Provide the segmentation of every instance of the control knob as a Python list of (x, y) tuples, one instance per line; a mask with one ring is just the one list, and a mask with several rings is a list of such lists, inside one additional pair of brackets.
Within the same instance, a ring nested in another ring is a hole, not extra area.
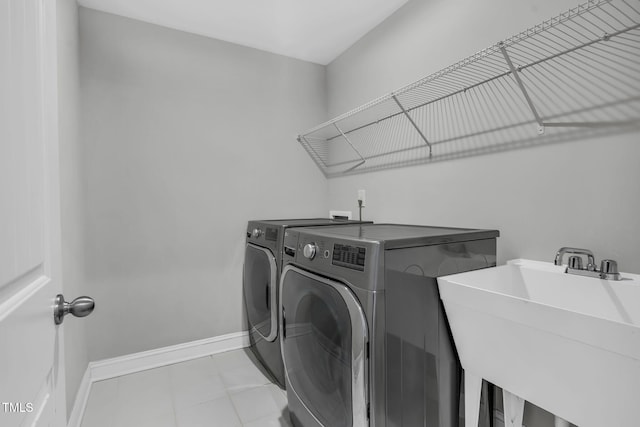
[(309, 243), (305, 245), (303, 249), (303, 253), (304, 257), (309, 259), (312, 260), (316, 255), (318, 247), (315, 243)]
[(262, 229), (256, 228), (252, 231), (252, 237), (255, 238), (259, 238), (263, 233)]
[(619, 273), (617, 263), (616, 261), (606, 259), (608, 260), (602, 260), (601, 263), (601, 273), (608, 274), (617, 274)]

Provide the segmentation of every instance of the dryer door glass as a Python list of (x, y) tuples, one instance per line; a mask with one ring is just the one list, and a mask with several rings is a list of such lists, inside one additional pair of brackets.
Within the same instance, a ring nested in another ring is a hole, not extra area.
[[(352, 326), (352, 318), (348, 304), (353, 304), (354, 298), (350, 301), (344, 297), (344, 292), (351, 293), (344, 285), (291, 269), (286, 271), (281, 282), (283, 321), (284, 328), (282, 346), (286, 372), (292, 390), (317, 420), (326, 426), (339, 427), (348, 427), (353, 425), (353, 369), (354, 346)], [(363, 349), (357, 348), (356, 353), (361, 354)], [(363, 320), (357, 319), (361, 326)], [(363, 333), (357, 331), (359, 338)]]
[(276, 267), (275, 259), (269, 250), (249, 244), (246, 248), (243, 279), (243, 287), (246, 309), (251, 330), (258, 332), (265, 339), (272, 341), (276, 338), (277, 330)]

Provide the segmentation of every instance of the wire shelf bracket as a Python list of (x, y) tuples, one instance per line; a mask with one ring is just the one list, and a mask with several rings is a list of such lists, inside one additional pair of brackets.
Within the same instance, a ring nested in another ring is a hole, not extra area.
[(636, 0), (591, 0), (485, 49), (446, 68), (372, 101), (298, 135), (298, 140), (326, 176), (331, 177), (423, 163), (491, 152), (509, 148), (604, 135), (608, 132), (640, 131), (640, 3)]
[(544, 131), (544, 125), (543, 121), (538, 112), (531, 98), (528, 93), (520, 76), (518, 71), (513, 64), (504, 45), (504, 42), (500, 42), (498, 45), (512, 74), (526, 101), (538, 125), (538, 133), (543, 135)]
[(395, 94), (392, 97), (404, 115), (409, 121), (429, 148), (429, 157), (433, 156), (432, 155), (432, 147), (431, 145), (422, 131), (417, 125), (408, 113), (407, 111), (402, 105)]

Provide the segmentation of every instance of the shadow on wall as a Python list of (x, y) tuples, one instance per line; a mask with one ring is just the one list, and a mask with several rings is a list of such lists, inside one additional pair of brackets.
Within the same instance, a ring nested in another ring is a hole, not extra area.
[[(560, 143), (585, 140), (631, 133), (640, 131), (640, 122), (619, 126), (595, 128), (578, 128), (566, 129), (562, 132), (550, 132), (540, 135), (535, 135), (520, 139), (501, 141), (496, 136), (496, 130), (473, 136), (485, 137), (466, 141), (457, 141), (438, 153), (437, 148), (440, 143), (431, 144), (434, 148), (430, 157), (429, 153), (429, 147), (425, 144), (394, 150), (380, 154), (369, 156), (364, 162), (360, 159), (351, 159), (329, 164), (319, 159), (313, 153), (311, 156), (328, 177), (343, 176), (423, 164), (491, 154), (505, 151), (535, 147)], [(535, 126), (535, 122), (530, 122), (530, 126)]]

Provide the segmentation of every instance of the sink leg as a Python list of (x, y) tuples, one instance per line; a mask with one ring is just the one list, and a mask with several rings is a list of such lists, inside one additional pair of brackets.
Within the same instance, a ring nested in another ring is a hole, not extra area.
[(503, 389), (504, 420), (505, 427), (522, 427), (524, 410), (524, 406), (525, 400)]
[(465, 388), (464, 392), (465, 396), (465, 427), (478, 427), (480, 402), (481, 400), (482, 378), (466, 371), (464, 373), (464, 384)]

